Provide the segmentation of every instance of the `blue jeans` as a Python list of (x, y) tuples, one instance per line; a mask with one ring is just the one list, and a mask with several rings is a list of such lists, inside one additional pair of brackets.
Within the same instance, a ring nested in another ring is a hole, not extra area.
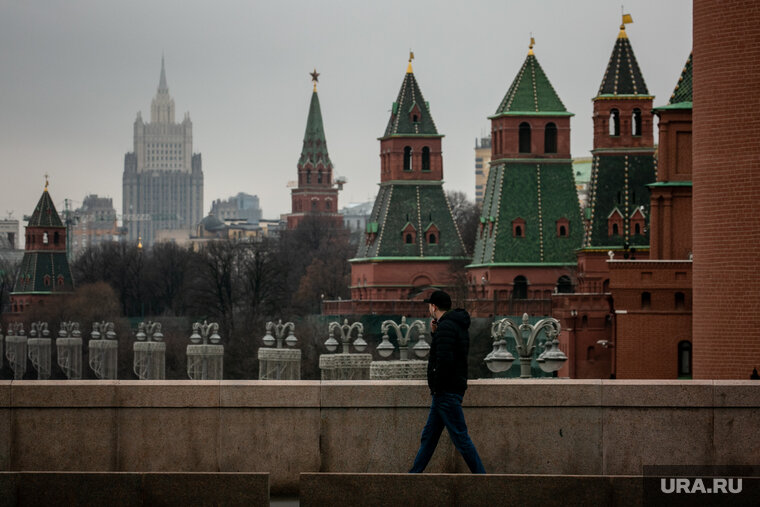
[(429, 462), (434, 452), (444, 427), (446, 428), (455, 447), (464, 459), (472, 473), (486, 473), (476, 449), (468, 433), (461, 405), (463, 399), (461, 395), (450, 393), (439, 393), (433, 395), (429, 416), (421, 436), (421, 444), (410, 473), (421, 473)]

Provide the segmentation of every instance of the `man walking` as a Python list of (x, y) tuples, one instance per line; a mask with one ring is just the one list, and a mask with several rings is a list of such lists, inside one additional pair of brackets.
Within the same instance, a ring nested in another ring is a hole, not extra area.
[(464, 459), (472, 473), (486, 473), (477, 451), (469, 436), (461, 406), (464, 393), (467, 387), (467, 360), (468, 356), (470, 316), (464, 309), (451, 310), (451, 298), (446, 292), (438, 290), (433, 292), (427, 301), (432, 319), (431, 326), (432, 342), (430, 350), (427, 374), (428, 383), (432, 396), (432, 400), (429, 416), (421, 436), (421, 444), (410, 473), (421, 473), (430, 461), (444, 427), (448, 430), (451, 440)]

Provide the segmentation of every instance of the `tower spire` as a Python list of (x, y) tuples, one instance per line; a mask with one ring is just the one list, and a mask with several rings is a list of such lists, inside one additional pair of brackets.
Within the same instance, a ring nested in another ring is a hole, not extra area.
[(409, 55), (408, 66), (406, 72), (408, 74), (414, 73), (413, 72), (412, 65), (412, 61), (414, 58), (414, 54), (412, 50), (410, 49)]
[(168, 88), (166, 80), (165, 69), (164, 55), (162, 53), (161, 67), (160, 80), (158, 90), (159, 93), (168, 93)]

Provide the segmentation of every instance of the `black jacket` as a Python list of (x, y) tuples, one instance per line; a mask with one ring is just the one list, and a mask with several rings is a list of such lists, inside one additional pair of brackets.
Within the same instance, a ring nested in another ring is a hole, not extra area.
[(427, 375), (429, 388), (433, 394), (444, 392), (463, 395), (467, 387), (468, 367), (469, 334), (468, 330), (471, 322), (469, 314), (463, 309), (455, 309), (445, 313), (438, 322), (437, 330), (432, 333), (432, 342), (429, 357)]

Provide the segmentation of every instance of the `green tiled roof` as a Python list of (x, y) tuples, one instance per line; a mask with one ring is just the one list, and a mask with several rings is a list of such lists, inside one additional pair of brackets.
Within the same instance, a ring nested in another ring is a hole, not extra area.
[(45, 189), (27, 225), (29, 227), (63, 227), (63, 224), (56, 210), (56, 209), (47, 189)]
[(570, 115), (566, 109), (534, 55), (529, 54), (496, 111), (495, 116), (506, 114), (518, 114), (527, 115), (539, 113), (552, 113)]
[(673, 93), (670, 98), (669, 104), (671, 105), (684, 102), (692, 103), (692, 55), (690, 54), (683, 69)]
[[(535, 265), (560, 263), (573, 264), (575, 260), (575, 250), (581, 246), (583, 238), (583, 229), (571, 163), (547, 163), (507, 162), (491, 168), (484, 198), (481, 222), (483, 226), (477, 238), (473, 260), (474, 265), (490, 264), (519, 263)], [(513, 237), (512, 222), (518, 218), (524, 220), (524, 237)], [(567, 236), (561, 238), (557, 233), (557, 221), (564, 218), (568, 220), (569, 231)]]
[[(42, 293), (71, 292), (73, 288), (72, 276), (65, 252), (35, 251), (37, 252), (25, 252), (16, 278), (13, 293), (27, 293), (31, 292)], [(58, 285), (59, 274), (63, 279), (63, 285)], [(46, 274), (49, 278), (46, 286)]]
[[(397, 100), (393, 103), (391, 115), (383, 137), (415, 135), (439, 135), (429, 109), (429, 105), (424, 99), (413, 72), (406, 72)], [(414, 110), (418, 113), (416, 123), (414, 119)]]
[[(589, 223), (583, 247), (595, 247), (627, 243), (637, 246), (649, 246), (648, 228), (650, 208), (650, 192), (648, 186), (656, 181), (654, 155), (606, 155), (604, 156), (595, 156), (593, 160), (589, 204)], [(624, 229), (619, 236), (609, 237), (607, 218), (616, 207), (620, 210), (624, 223)], [(628, 226), (631, 215), (636, 209), (644, 206), (645, 226), (644, 234), (634, 235)]]
[(304, 138), (302, 152), (297, 166), (303, 166), (310, 162), (315, 167), (321, 163), (325, 167), (332, 167), (327, 148), (318, 94), (315, 90), (312, 95)]
[(597, 96), (606, 95), (648, 95), (648, 90), (634, 53), (630, 42), (627, 37), (618, 37), (614, 47), (598, 92)]
[[(408, 257), (426, 258), (437, 257), (461, 257), (465, 255), (465, 248), (452, 216), (441, 182), (401, 182), (395, 181), (381, 184), (371, 215), (368, 222), (375, 225), (368, 227), (368, 234), (377, 234), (372, 241), (362, 241), (355, 258)], [(416, 241), (410, 244), (406, 244), (402, 231), (410, 223), (416, 230)], [(428, 243), (425, 233), (431, 224), (435, 224), (440, 233), (435, 244)]]

